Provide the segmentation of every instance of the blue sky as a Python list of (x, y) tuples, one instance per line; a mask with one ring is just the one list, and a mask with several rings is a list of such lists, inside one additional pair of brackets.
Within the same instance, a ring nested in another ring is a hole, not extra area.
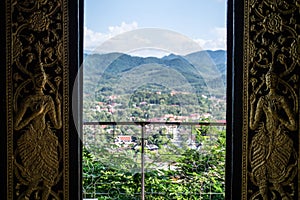
[(201, 46), (201, 48), (214, 50), (221, 49), (226, 49), (226, 0), (85, 0), (85, 50), (92, 50), (96, 48), (104, 42), (116, 36), (126, 32), (144, 28), (154, 28), (173, 31), (183, 35), (191, 39)]

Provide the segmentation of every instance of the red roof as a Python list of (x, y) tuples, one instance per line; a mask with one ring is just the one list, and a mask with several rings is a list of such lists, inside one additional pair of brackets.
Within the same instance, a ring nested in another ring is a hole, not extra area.
[(131, 136), (119, 136), (119, 140), (123, 141), (127, 141), (130, 142), (131, 140)]

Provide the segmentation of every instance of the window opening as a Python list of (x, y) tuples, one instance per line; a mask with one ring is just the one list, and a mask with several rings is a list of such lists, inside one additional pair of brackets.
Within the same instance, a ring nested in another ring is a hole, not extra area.
[(83, 198), (90, 199), (217, 199), (224, 199), (225, 191), (225, 144), (226, 108), (226, 4), (225, 0), (200, 1), (194, 0), (186, 2), (180, 0), (148, 1), (85, 0), (83, 86)]

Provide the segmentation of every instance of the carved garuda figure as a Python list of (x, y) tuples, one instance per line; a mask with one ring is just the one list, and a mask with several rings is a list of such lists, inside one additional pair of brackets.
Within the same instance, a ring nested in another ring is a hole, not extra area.
[[(59, 129), (62, 127), (61, 112), (61, 101), (58, 92), (58, 88), (56, 90), (56, 94), (55, 103), (52, 96), (44, 94), (44, 88), (47, 82), (47, 77), (43, 68), (43, 64), (40, 62), (31, 75), (31, 81), (33, 84), (32, 92), (25, 98), (16, 111), (16, 115), (14, 125), (14, 129), (20, 133), (22, 133), (17, 142), (17, 147), (15, 154), (16, 173), (20, 182), (19, 185), (26, 185), (26, 191), (19, 195), (19, 199), (32, 199), (32, 197), (44, 200), (48, 199), (49, 195), (55, 196), (51, 189), (58, 181), (60, 176), (59, 167), (59, 158), (60, 160), (59, 150), (60, 146), (57, 137), (53, 131), (53, 129)], [(59, 84), (57, 83), (57, 88)]]
[(254, 93), (250, 97), (251, 108), (250, 111), (250, 129), (257, 131), (251, 142), (249, 156), (251, 168), (250, 176), (252, 180), (259, 188), (259, 192), (252, 197), (254, 198), (260, 195), (263, 200), (268, 200), (271, 194), (276, 197), (275, 191), (284, 200), (291, 199), (290, 195), (284, 188), (284, 186), (289, 185), (295, 176), (297, 168), (297, 154), (293, 146), (293, 142), (289, 135), (289, 131), (295, 131), (297, 128), (294, 115), (287, 102), (284, 96), (279, 95), (276, 91), (279, 77), (274, 73), (272, 67), (265, 76), (265, 81), (268, 91), (266, 95), (260, 97), (257, 102), (256, 109), (255, 107), (256, 97)]

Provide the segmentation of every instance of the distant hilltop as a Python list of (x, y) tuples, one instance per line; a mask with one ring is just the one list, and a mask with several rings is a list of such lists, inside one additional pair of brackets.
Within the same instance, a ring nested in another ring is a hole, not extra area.
[[(174, 87), (173, 90), (189, 90), (188, 87), (199, 93), (206, 95), (225, 95), (226, 77), (226, 50), (205, 50), (192, 53), (184, 56), (180, 55), (170, 54), (161, 58), (153, 57), (143, 57), (133, 56), (122, 53), (114, 53), (100, 54), (89, 52), (85, 53), (84, 64), (84, 80), (88, 82), (87, 87), (93, 87), (88, 89), (93, 90), (92, 88), (99, 88), (100, 85), (105, 86), (109, 85), (111, 88), (118, 87), (118, 91), (123, 89), (127, 90), (131, 89), (134, 90), (133, 85), (144, 84), (148, 82), (160, 84), (166, 87)], [(126, 79), (126, 82), (121, 82)]]

